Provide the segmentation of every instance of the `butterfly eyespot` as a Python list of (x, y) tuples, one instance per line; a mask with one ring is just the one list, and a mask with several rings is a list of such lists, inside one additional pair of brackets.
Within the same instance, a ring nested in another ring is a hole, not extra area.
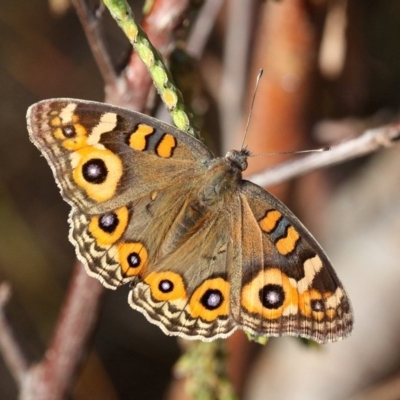
[[(267, 319), (275, 319), (285, 315), (295, 313), (298, 308), (298, 290), (296, 284), (278, 268), (273, 268), (261, 271), (258, 275), (245, 285), (241, 293), (241, 303), (245, 310), (253, 314), (258, 314)], [(267, 284), (264, 282), (270, 282)]]
[(102, 159), (98, 158), (94, 158), (86, 162), (82, 167), (82, 174), (85, 180), (90, 183), (95, 184), (100, 184), (102, 183), (107, 179), (108, 171), (105, 163)]
[(160, 281), (159, 286), (158, 286), (160, 291), (164, 293), (168, 293), (173, 291), (174, 287), (174, 285), (172, 281), (165, 279), (164, 279)]
[(305, 292), (300, 296), (299, 301), (299, 307), (300, 311), (304, 316), (308, 317), (312, 315), (316, 320), (322, 320), (325, 315), (326, 307), (325, 303), (330, 294), (328, 293), (324, 296), (318, 291), (314, 289)]
[(101, 229), (105, 232), (110, 233), (114, 232), (119, 223), (118, 215), (114, 212), (113, 212), (102, 215), (99, 219), (98, 225), (100, 229)]
[(265, 308), (272, 309), (277, 309), (283, 305), (285, 300), (285, 293), (281, 285), (274, 284), (267, 284), (263, 288), (259, 290), (259, 297), (261, 302)]
[(342, 311), (340, 306), (343, 296), (343, 291), (339, 286), (334, 293), (328, 292), (322, 294), (318, 291), (314, 289), (304, 292), (300, 299), (300, 310), (303, 315), (307, 317), (311, 315), (315, 320), (320, 321), (324, 319), (324, 318), (333, 319), (340, 315), (341, 315)]
[(69, 123), (73, 121), (78, 119), (73, 117), (73, 118), (63, 125), (60, 117), (56, 116), (50, 121), (50, 125), (54, 128), (53, 135), (57, 140), (61, 141), (63, 147), (70, 151), (75, 151), (83, 148), (88, 145), (87, 140), (87, 131), (85, 127), (81, 124), (77, 123)]
[(218, 308), (223, 303), (224, 299), (224, 298), (220, 290), (214, 290), (208, 289), (203, 295), (200, 300), (201, 304), (207, 309), (210, 310), (214, 310)]
[(136, 252), (131, 252), (127, 257), (127, 261), (130, 267), (133, 268), (137, 268), (141, 263), (141, 259), (138, 253)]
[(72, 125), (67, 125), (63, 127), (62, 130), (65, 137), (66, 138), (71, 138), (75, 137), (77, 133), (76, 132), (75, 127)]
[(144, 280), (146, 284), (148, 284), (151, 290), (151, 294), (153, 298), (159, 301), (169, 301), (182, 300), (186, 301), (187, 297), (185, 286), (182, 278), (179, 274), (168, 271), (163, 272), (154, 272), (148, 275)]
[(123, 277), (129, 277), (136, 276), (144, 270), (147, 265), (148, 259), (148, 253), (146, 249), (142, 243), (137, 242), (127, 243), (118, 244), (118, 259), (121, 266)]
[(323, 301), (322, 299), (320, 300), (311, 300), (310, 305), (312, 310), (316, 312), (324, 312), (325, 310), (325, 306)]
[(123, 167), (121, 159), (111, 151), (107, 149), (96, 149), (92, 147), (85, 147), (80, 150), (76, 151), (71, 154), (71, 163), (73, 167), (73, 178), (76, 184), (81, 188), (85, 190), (90, 199), (101, 202), (111, 199), (114, 195), (117, 189), (119, 181), (123, 173)]
[(108, 246), (114, 244), (118, 240), (119, 240), (125, 231), (126, 228), (129, 221), (129, 213), (127, 207), (122, 207), (112, 212), (106, 213), (102, 215), (92, 217), (89, 224), (88, 230), (91, 235), (96, 241), (97, 245), (102, 246)]
[(192, 317), (202, 319), (209, 322), (214, 320), (220, 316), (225, 316), (229, 314), (229, 300), (230, 284), (224, 279), (220, 277), (207, 280), (197, 288), (191, 297), (189, 305)]

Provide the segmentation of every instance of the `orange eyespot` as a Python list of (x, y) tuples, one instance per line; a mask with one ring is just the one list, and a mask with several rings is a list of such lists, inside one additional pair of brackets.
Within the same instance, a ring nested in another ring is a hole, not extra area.
[(191, 297), (189, 304), (191, 315), (195, 318), (201, 318), (206, 321), (210, 322), (221, 316), (227, 316), (229, 313), (229, 300), (230, 284), (222, 278), (218, 277), (218, 278), (209, 279), (207, 280), (197, 288)]
[(90, 221), (88, 229), (92, 237), (95, 237), (97, 245), (102, 246), (108, 246), (114, 244), (118, 240), (119, 240), (125, 231), (128, 223), (128, 219), (129, 215), (127, 207), (122, 207), (114, 211), (100, 215), (92, 217)]
[(297, 312), (298, 304), (298, 294), (297, 289), (287, 276), (280, 270), (276, 268), (271, 268), (260, 272), (257, 276), (242, 289), (242, 294), (241, 301), (242, 305), (248, 312), (258, 314), (268, 319), (275, 319), (285, 315), (293, 314)]
[(152, 295), (156, 300), (161, 301), (171, 301), (175, 300), (186, 299), (187, 297), (185, 286), (182, 278), (179, 274), (169, 271), (163, 272), (154, 272), (149, 274), (144, 280), (150, 287)]
[(109, 150), (105, 149), (97, 149), (93, 147), (86, 147), (71, 154), (71, 162), (73, 166), (73, 179), (78, 186), (85, 190), (86, 194), (93, 200), (99, 202), (103, 202), (113, 197), (116, 191), (118, 184), (123, 172), (122, 166), (122, 162), (119, 157)]
[(146, 249), (142, 243), (131, 243), (127, 242), (118, 245), (118, 258), (124, 277), (130, 277), (135, 276), (142, 272), (146, 268), (148, 261), (148, 253)]

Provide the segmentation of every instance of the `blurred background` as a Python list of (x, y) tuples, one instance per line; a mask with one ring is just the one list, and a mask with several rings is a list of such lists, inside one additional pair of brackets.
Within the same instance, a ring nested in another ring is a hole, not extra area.
[[(173, 68), (178, 77), (190, 77), (181, 83), (208, 143), (218, 153), (240, 146), (249, 103), (258, 69), (264, 69), (246, 144), (255, 153), (298, 150), (336, 144), (356, 137), (367, 129), (384, 125), (397, 119), (400, 96), (400, 2), (393, 0), (337, 0), (225, 1), (209, 0), (200, 9), (201, 1), (188, 2), (193, 9), (199, 9), (201, 22), (191, 34), (188, 47), (195, 59), (188, 63), (175, 53)], [(273, 188), (271, 192), (287, 203), (316, 237), (331, 259), (352, 300), (355, 316), (354, 334), (345, 341), (320, 347), (305, 346), (295, 338), (272, 339), (265, 347), (249, 343), (240, 331), (230, 339), (230, 373), (241, 399), (365, 399), (400, 400), (400, 171), (400, 149), (394, 146), (363, 158), (350, 161)], [(28, 359), (33, 362), (40, 359), (51, 336), (75, 261), (72, 245), (68, 241), (67, 204), (62, 201), (48, 165), (28, 139), (25, 116), (27, 108), (34, 102), (50, 97), (69, 97), (104, 101), (104, 84), (74, 9), (68, 2), (50, 1), (4, 0), (0, 7), (0, 281), (8, 281), (14, 291), (6, 315)], [(181, 352), (177, 339), (167, 337), (140, 314), (131, 310), (126, 300), (129, 287), (107, 292), (88, 358), (74, 388), (74, 399), (142, 399), (177, 398), (179, 379), (173, 377), (173, 367)], [(102, 22), (113, 62), (121, 71), (130, 52), (130, 46), (105, 11)], [(17, 387), (0, 355), (0, 399), (17, 398)], [(279, 163), (288, 155), (257, 157), (250, 160), (249, 174)], [(181, 47), (186, 41), (185, 32), (191, 13), (181, 18), (176, 34)], [(141, 14), (142, 2), (131, 2), (138, 20)]]

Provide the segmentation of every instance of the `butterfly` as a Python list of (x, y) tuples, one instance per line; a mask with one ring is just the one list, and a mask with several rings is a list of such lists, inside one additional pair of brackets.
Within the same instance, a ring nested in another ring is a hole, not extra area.
[(353, 322), (352, 311), (348, 297), (329, 260), (315, 239), (286, 206), (262, 188), (242, 178), (250, 152), (245, 148), (228, 152), (225, 157), (216, 158), (202, 142), (163, 122), (140, 113), (96, 102), (59, 98), (39, 102), (28, 108), (27, 121), (30, 138), (48, 161), (63, 198), (71, 205), (69, 237), (88, 273), (112, 290), (126, 283), (131, 285), (128, 301), (131, 307), (138, 310), (167, 334), (206, 341), (227, 337), (239, 328), (255, 336), (299, 336), (323, 343), (337, 341), (351, 334)]

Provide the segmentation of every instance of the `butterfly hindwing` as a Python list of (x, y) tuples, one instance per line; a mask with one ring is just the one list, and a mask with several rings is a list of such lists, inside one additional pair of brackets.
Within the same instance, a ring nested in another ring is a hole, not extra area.
[[(348, 298), (328, 258), (315, 240), (296, 217), (279, 201), (267, 192), (250, 182), (243, 181), (241, 193), (243, 205), (248, 214), (243, 219), (252, 221), (248, 231), (242, 229), (243, 241), (251, 237), (257, 237), (258, 247), (255, 252), (248, 252), (249, 245), (244, 245), (241, 298), (241, 315), (239, 323), (253, 333), (271, 336), (298, 335), (322, 342), (336, 341), (349, 335), (352, 327), (352, 312)], [(254, 255), (263, 254), (262, 258)]]
[[(73, 208), (70, 217), (71, 230), (70, 239), (75, 245), (80, 258), (88, 270), (89, 274), (97, 278), (107, 287), (114, 288), (133, 281), (140, 276), (145, 276), (148, 270), (153, 270), (156, 262), (180, 245), (179, 238), (189, 229), (192, 222), (188, 214), (187, 199), (193, 197), (194, 188), (190, 183), (184, 184), (178, 182), (158, 191), (154, 191), (119, 208), (101, 214), (87, 215)], [(169, 207), (164, 206), (169, 203)]]
[[(206, 218), (200, 214), (196, 220), (192, 220), (195, 229), (186, 229), (186, 233), (178, 237), (177, 241), (169, 248), (169, 252), (160, 257), (139, 283), (133, 289), (129, 298), (130, 305), (144, 313), (149, 320), (160, 326), (166, 333), (190, 339), (210, 340), (221, 337), (227, 337), (237, 327), (231, 312), (231, 274), (233, 246), (230, 236), (228, 213), (213, 213)], [(191, 212), (190, 204), (186, 204), (179, 218), (183, 222)]]

